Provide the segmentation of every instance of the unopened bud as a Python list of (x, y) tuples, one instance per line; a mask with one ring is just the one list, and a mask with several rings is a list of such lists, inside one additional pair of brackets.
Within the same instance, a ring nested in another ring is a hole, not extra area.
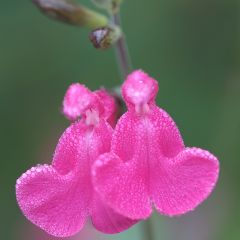
[(96, 29), (91, 32), (89, 37), (95, 48), (100, 49), (106, 49), (112, 45), (117, 42), (122, 35), (121, 30), (119, 27), (115, 26), (114, 27), (106, 26), (108, 27), (104, 27)]
[(102, 27), (107, 25), (108, 24), (108, 20), (105, 16), (76, 3), (71, 0), (32, 0), (33, 2), (44, 14), (53, 19), (66, 23), (79, 26), (84, 26), (92, 28)]

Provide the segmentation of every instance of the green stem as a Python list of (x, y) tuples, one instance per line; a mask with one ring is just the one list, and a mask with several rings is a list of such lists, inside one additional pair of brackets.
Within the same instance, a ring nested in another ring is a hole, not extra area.
[[(116, 42), (115, 47), (116, 57), (118, 64), (122, 80), (123, 82), (126, 77), (132, 70), (131, 61), (129, 53), (127, 44), (126, 39), (123, 33), (122, 34), (122, 35), (118, 41)], [(120, 27), (121, 29), (121, 20), (119, 12), (118, 12), (112, 15), (112, 17), (113, 24), (114, 24)]]
[(152, 223), (152, 219), (150, 217), (147, 221), (146, 219), (143, 224), (144, 228), (145, 239), (148, 240), (154, 240), (154, 235)]

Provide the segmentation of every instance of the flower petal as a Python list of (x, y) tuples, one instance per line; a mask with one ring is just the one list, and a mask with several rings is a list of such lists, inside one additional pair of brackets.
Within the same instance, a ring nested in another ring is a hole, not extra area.
[(148, 192), (146, 182), (142, 180), (145, 176), (145, 170), (136, 166), (137, 162), (133, 161), (125, 163), (116, 155), (112, 153), (107, 153), (100, 156), (94, 165), (93, 170), (93, 180), (95, 188), (98, 193), (103, 199), (112, 209), (120, 214), (132, 219), (136, 219), (147, 218), (151, 214), (152, 210), (148, 196)]
[[(16, 189), (16, 194), (18, 203), (25, 216), (32, 222), (50, 234), (59, 237), (65, 237), (73, 235), (83, 227), (87, 215), (88, 203), (84, 201), (83, 195), (88, 194), (84, 188), (80, 188), (76, 180), (72, 174), (62, 176), (58, 174), (54, 168), (48, 165), (43, 165), (41, 166), (34, 167), (25, 173), (17, 180)], [(81, 201), (78, 200), (81, 196)]]
[(175, 156), (184, 149), (182, 138), (175, 124), (166, 112), (156, 107), (152, 107), (151, 112), (144, 117), (135, 114), (130, 111), (121, 117), (117, 124), (112, 138), (111, 153), (107, 154), (101, 155), (94, 166), (94, 182), (96, 190), (106, 203), (116, 211), (125, 216), (134, 219), (138, 219), (147, 218), (151, 213), (151, 199), (149, 193), (149, 189), (151, 178), (152, 170), (155, 171), (151, 166), (155, 163), (161, 164), (161, 158)]
[(94, 195), (91, 178), (91, 166), (98, 156), (110, 149), (110, 142), (112, 134), (112, 128), (102, 120), (96, 127), (86, 126), (82, 121), (73, 124), (65, 131), (60, 139), (55, 152), (52, 166), (46, 165), (33, 168), (21, 177), (18, 181), (16, 187), (17, 200), (21, 209), (28, 219), (50, 234), (57, 236), (70, 236), (74, 234), (82, 228), (86, 218), (91, 214), (92, 202)]
[(87, 161), (82, 161), (85, 159), (86, 151), (82, 151), (80, 155), (80, 150), (85, 148), (85, 134), (87, 130), (87, 128), (83, 121), (80, 121), (73, 124), (71, 124), (71, 126), (67, 128), (60, 138), (54, 154), (52, 165), (58, 172), (62, 174), (66, 174), (73, 170), (76, 166), (79, 161), (82, 163)]
[(83, 175), (87, 174), (90, 178), (90, 166), (95, 159), (101, 154), (109, 151), (110, 147), (110, 143), (112, 135), (112, 128), (105, 121), (101, 120), (99, 124), (93, 128), (89, 128), (82, 120), (73, 124), (68, 128), (65, 131), (62, 135), (56, 148), (54, 156), (52, 165), (58, 172), (62, 174), (66, 174), (70, 171), (76, 170), (77, 172), (79, 169), (79, 174)]
[(156, 208), (160, 213), (171, 216), (176, 215), (180, 215), (192, 210), (204, 200), (206, 199), (213, 189), (218, 179), (219, 165), (217, 158), (207, 151), (197, 148), (187, 148), (179, 153), (175, 158), (162, 160), (162, 165), (159, 164), (154, 166), (154, 171), (152, 171), (151, 194)]
[[(147, 115), (143, 117), (136, 115), (132, 112), (128, 112), (121, 117), (116, 125), (112, 140), (111, 149), (116, 154), (124, 161), (132, 159), (134, 155), (139, 154), (140, 150), (143, 146), (147, 146), (146, 152), (147, 150), (149, 152), (150, 148), (153, 149), (152, 155), (159, 154), (164, 157), (175, 157), (178, 153), (184, 149), (184, 144), (182, 138), (178, 129), (176, 125), (169, 115), (163, 110), (155, 106), (154, 106)], [(139, 145), (135, 143), (140, 142)]]
[(93, 204), (92, 215), (91, 213), (92, 222), (95, 227), (95, 228), (104, 233), (111, 234), (113, 234), (121, 232), (127, 229), (133, 225), (137, 223), (137, 221), (125, 217), (119, 214), (114, 211), (100, 200), (98, 195), (96, 193), (96, 196)]

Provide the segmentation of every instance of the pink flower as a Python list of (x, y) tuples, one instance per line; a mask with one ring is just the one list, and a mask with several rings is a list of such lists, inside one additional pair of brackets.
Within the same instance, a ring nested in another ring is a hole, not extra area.
[[(106, 121), (106, 112), (102, 103), (97, 96), (85, 87), (79, 84), (75, 90), (82, 94), (80, 98), (75, 102), (71, 100), (66, 104), (75, 104), (77, 105), (64, 109), (65, 113), (72, 117), (81, 116), (81, 120), (71, 125), (62, 135), (56, 148), (52, 164), (50, 165), (39, 165), (30, 169), (17, 180), (16, 189), (16, 195), (18, 203), (24, 215), (32, 222), (50, 234), (59, 237), (64, 237), (73, 235), (83, 228), (87, 218), (90, 216), (94, 226), (99, 230), (106, 233), (116, 233), (125, 230), (137, 221), (130, 220), (116, 213), (102, 202), (96, 192), (94, 191), (91, 179), (91, 167), (99, 155), (109, 151), (112, 134), (112, 129)], [(69, 91), (74, 89), (73, 84)], [(65, 97), (65, 103), (68, 101)], [(107, 111), (111, 112), (112, 108)]]
[(94, 184), (95, 188), (103, 200), (112, 208), (120, 214), (133, 219), (144, 219), (150, 216), (153, 206), (162, 214), (171, 216), (180, 215), (192, 210), (208, 197), (217, 182), (219, 171), (219, 163), (216, 157), (207, 151), (199, 148), (185, 148), (184, 144), (178, 129), (171, 117), (163, 110), (156, 106), (155, 102), (155, 98), (158, 91), (158, 83), (142, 71), (136, 71), (129, 75), (122, 87), (122, 93), (128, 107), (128, 111), (120, 118), (115, 128), (112, 139), (110, 152), (101, 155), (95, 163), (93, 168)]

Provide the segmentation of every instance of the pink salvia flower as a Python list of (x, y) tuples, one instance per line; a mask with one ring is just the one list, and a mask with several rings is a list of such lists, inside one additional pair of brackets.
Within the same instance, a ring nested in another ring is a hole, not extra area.
[(169, 115), (163, 110), (156, 106), (155, 102), (155, 98), (158, 91), (158, 83), (143, 72), (139, 70), (130, 74), (122, 87), (122, 94), (127, 104), (128, 110), (119, 120), (115, 128), (111, 144), (111, 151), (100, 156), (93, 166), (93, 180), (95, 188), (105, 202), (117, 212), (127, 217), (134, 219), (145, 219), (150, 216), (153, 206), (162, 214), (171, 216), (180, 215), (192, 210), (208, 197), (217, 182), (219, 171), (219, 163), (216, 157), (207, 151), (197, 148), (185, 148), (182, 138), (176, 125)]
[(85, 110), (93, 107), (97, 107), (101, 114), (102, 118), (108, 121), (111, 126), (114, 127), (116, 123), (117, 108), (114, 97), (109, 94), (105, 89), (101, 89), (94, 92), (92, 92), (87, 88), (83, 85), (79, 83), (73, 83), (68, 89), (65, 95), (63, 103), (63, 112), (66, 117), (70, 120), (75, 120), (80, 117)]
[[(16, 195), (19, 206), (26, 217), (32, 222), (50, 234), (59, 237), (64, 237), (73, 235), (83, 228), (87, 218), (90, 217), (95, 227), (99, 230), (106, 233), (116, 233), (125, 230), (137, 221), (130, 220), (116, 213), (102, 202), (96, 192), (94, 191), (91, 179), (91, 171), (92, 165), (99, 155), (109, 151), (112, 134), (112, 128), (103, 117), (102, 106), (95, 94), (83, 86), (79, 84), (75, 90), (82, 94), (80, 99), (76, 101), (81, 105), (77, 110), (77, 103), (72, 99), (64, 99), (75, 106), (71, 109), (65, 109), (65, 113), (72, 117), (81, 114), (81, 120), (71, 125), (62, 135), (56, 148), (52, 164), (50, 165), (39, 165), (30, 169), (17, 180), (16, 189)], [(72, 85), (70, 91), (74, 90), (74, 85)]]

